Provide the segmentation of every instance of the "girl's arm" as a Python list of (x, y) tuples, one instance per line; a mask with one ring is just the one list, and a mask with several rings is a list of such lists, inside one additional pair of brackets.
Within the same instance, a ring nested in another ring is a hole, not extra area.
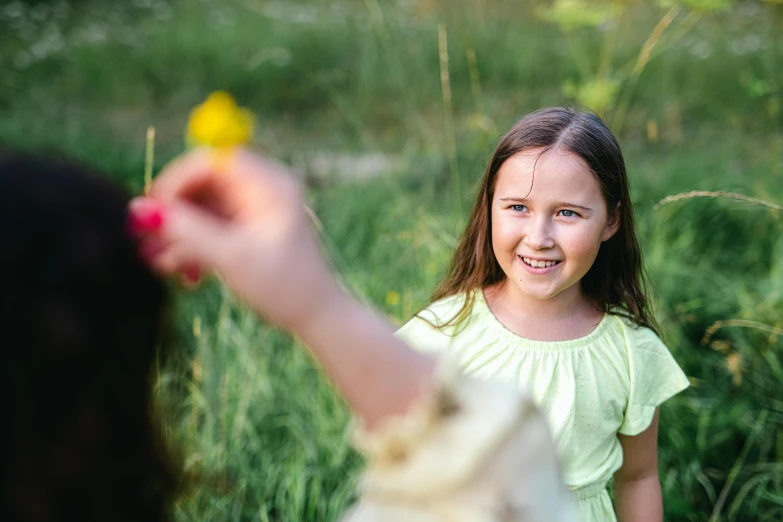
[(318, 312), (304, 319), (291, 329), (301, 339), (324, 368), (354, 411), (363, 419), (370, 430), (386, 418), (405, 414), (409, 407), (426, 389), (435, 367), (433, 359), (411, 349), (402, 341), (395, 337), (393, 327), (363, 305), (338, 289), (329, 300), (323, 302)]
[(131, 203), (130, 227), (142, 238), (142, 254), (161, 275), (214, 269), (223, 276), (225, 282), (260, 315), (302, 339), (333, 380), (348, 403), (370, 429), (385, 418), (402, 415), (429, 386), (435, 366), (433, 359), (413, 350), (393, 335), (394, 331), (388, 323), (340, 289), (324, 260), (305, 210), (302, 187), (284, 168), (250, 152), (238, 150), (216, 172), (214, 156), (208, 151), (195, 151), (176, 160), (160, 174), (150, 192), (151, 198), (138, 198)]
[(657, 463), (657, 441), (659, 414), (657, 409), (649, 429), (636, 436), (617, 435), (623, 448), (623, 465), (614, 476), (614, 486), (616, 510), (619, 522), (662, 522), (663, 518), (662, 498)]

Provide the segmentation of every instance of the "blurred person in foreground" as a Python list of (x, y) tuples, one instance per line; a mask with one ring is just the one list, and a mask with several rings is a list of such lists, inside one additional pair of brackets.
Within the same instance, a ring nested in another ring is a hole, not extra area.
[(265, 319), (300, 337), (330, 376), (359, 419), (354, 443), (369, 458), (358, 503), (345, 518), (352, 522), (490, 522), (569, 522), (577, 520), (571, 495), (561, 481), (556, 455), (546, 421), (529, 398), (512, 387), (464, 378), (449, 364), (415, 351), (395, 336), (393, 326), (341, 290), (326, 264), (305, 210), (301, 186), (281, 167), (241, 148), (228, 156), (202, 149), (185, 155), (165, 169), (151, 188), (150, 197), (136, 199), (130, 207), (136, 223), (150, 225), (136, 228), (149, 263), (162, 275), (190, 273), (195, 269), (217, 271), (229, 287)]
[(562, 483), (547, 423), (528, 398), (502, 385), (463, 378), (451, 366), (415, 352), (394, 336), (392, 327), (338, 288), (322, 256), (303, 208), (302, 189), (282, 168), (244, 150), (220, 160), (220, 173), (210, 152), (196, 151), (172, 163), (152, 186), (151, 197), (133, 200), (129, 217), (126, 193), (80, 166), (44, 157), (0, 154), (0, 229), (4, 242), (0, 265), (6, 279), (0, 298), (0, 319), (5, 336), (0, 393), (6, 405), (6, 422), (0, 440), (3, 464), (0, 518), (5, 521), (169, 521), (180, 483), (180, 468), (164, 441), (154, 410), (152, 390), (166, 308), (166, 291), (160, 276), (202, 270), (218, 270), (229, 286), (262, 316), (304, 340), (358, 416), (355, 442), (369, 460), (358, 504), (344, 517), (349, 522), (576, 521), (572, 498)]

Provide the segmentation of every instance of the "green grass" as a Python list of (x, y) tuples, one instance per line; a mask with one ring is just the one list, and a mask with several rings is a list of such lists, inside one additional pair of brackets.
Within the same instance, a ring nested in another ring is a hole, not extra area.
[[(258, 146), (307, 174), (311, 203), (323, 225), (324, 245), (341, 277), (356, 294), (400, 324), (422, 307), (443, 273), (466, 218), (473, 191), (499, 135), (519, 116), (542, 105), (571, 103), (562, 85), (585, 80), (579, 70), (595, 71), (611, 28), (575, 30), (572, 49), (556, 26), (536, 18), (537, 2), (473, 0), (428, 10), (436, 2), (185, 0), (170, 2), (74, 2), (70, 11), (57, 2), (26, 2), (0, 7), (0, 140), (15, 146), (61, 148), (108, 171), (131, 190), (141, 190), (146, 127), (157, 127), (157, 167), (182, 150), (182, 133), (189, 109), (214, 88), (227, 89), (259, 115)], [(722, 12), (701, 15), (691, 30), (675, 41), (666, 40), (689, 15), (683, 9), (631, 92), (629, 110), (621, 133), (653, 295), (666, 342), (695, 385), (662, 408), (660, 450), (666, 521), (779, 520), (783, 514), (783, 362), (780, 337), (754, 328), (726, 326), (703, 339), (716, 321), (746, 320), (783, 329), (783, 216), (778, 212), (724, 199), (693, 199), (653, 208), (666, 195), (693, 190), (732, 191), (783, 204), (783, 82), (779, 74), (783, 60), (782, 7), (747, 1)], [(180, 520), (332, 521), (350, 501), (360, 460), (345, 444), (349, 414), (308, 358), (290, 339), (265, 327), (213, 283), (187, 297), (179, 296), (176, 309), (177, 350), (162, 371), (159, 387), (170, 420), (170, 438), (182, 451), (186, 470), (198, 479), (177, 507)], [(612, 68), (620, 78), (666, 10), (633, 4), (617, 28)], [(351, 181), (317, 172), (316, 162), (328, 150), (357, 155), (382, 152), (396, 159), (387, 172), (370, 179)], [(458, 177), (453, 175), (444, 120), (438, 49), (438, 22), (447, 28)], [(385, 302), (390, 290), (402, 296), (395, 306)], [(466, 57), (475, 50), (476, 68)]]

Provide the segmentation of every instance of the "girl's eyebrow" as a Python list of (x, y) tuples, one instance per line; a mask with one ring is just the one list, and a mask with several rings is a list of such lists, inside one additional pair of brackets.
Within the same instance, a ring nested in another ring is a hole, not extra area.
[(592, 212), (592, 208), (581, 205), (576, 204), (572, 203), (562, 202), (556, 205), (556, 206), (569, 207), (573, 207), (581, 209), (585, 211)]
[[(592, 212), (593, 210), (592, 208), (572, 203), (560, 202), (555, 205), (561, 207), (572, 207), (581, 209), (585, 211)], [(528, 200), (525, 198), (509, 197), (498, 198), (501, 201), (508, 201), (524, 203)]]

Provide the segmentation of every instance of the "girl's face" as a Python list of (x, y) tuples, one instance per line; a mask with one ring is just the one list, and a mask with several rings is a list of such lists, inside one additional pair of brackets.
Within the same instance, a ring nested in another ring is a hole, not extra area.
[(504, 162), (498, 172), (491, 211), (493, 248), (495, 256), (508, 279), (509, 290), (514, 289), (523, 297), (544, 300), (556, 298), (578, 298), (581, 291), (579, 282), (594, 263), (602, 242), (612, 237), (620, 225), (616, 212), (610, 216), (598, 181), (583, 161), (577, 155), (554, 148), (542, 154), (543, 148), (536, 148), (519, 152)]

